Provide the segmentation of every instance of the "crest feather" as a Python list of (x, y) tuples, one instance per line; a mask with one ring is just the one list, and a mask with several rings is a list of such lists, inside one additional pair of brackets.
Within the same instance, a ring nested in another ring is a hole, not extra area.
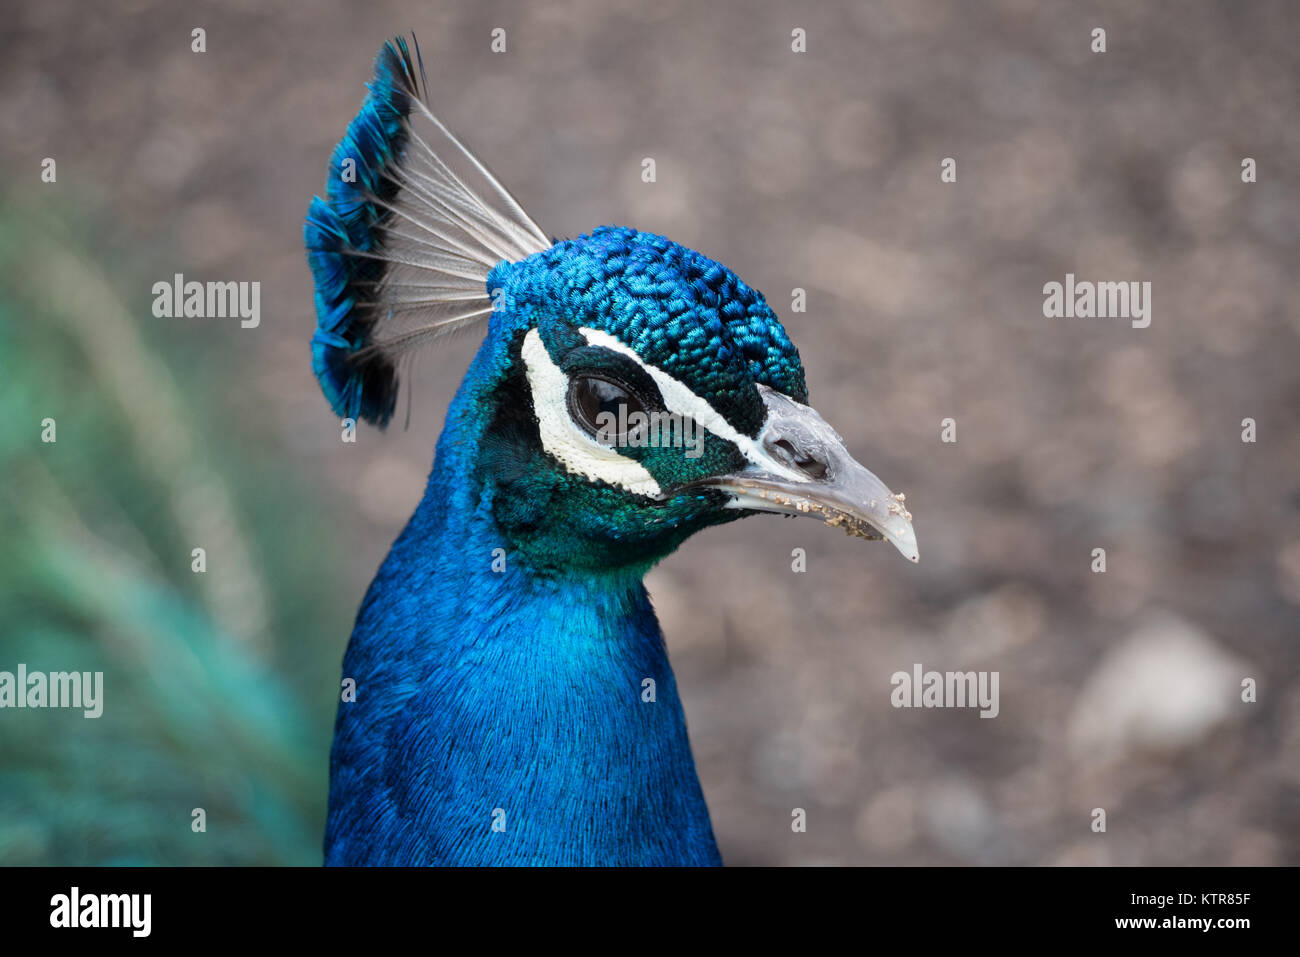
[(332, 154), (325, 198), (313, 197), (303, 232), (314, 283), (318, 325), (312, 341), (313, 369), (335, 413), (386, 426), (395, 408), (400, 357), (418, 346), (487, 319), (493, 308), (485, 280), (500, 261), (516, 262), (551, 246), (551, 240), (491, 173), (431, 111), (419, 46), (398, 38), (385, 44), (376, 59), (369, 95)]

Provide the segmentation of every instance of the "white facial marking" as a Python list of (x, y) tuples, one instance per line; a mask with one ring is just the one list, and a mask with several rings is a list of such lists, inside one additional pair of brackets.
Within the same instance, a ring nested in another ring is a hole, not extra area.
[(659, 389), (668, 410), (694, 419), (696, 423), (718, 436), (735, 444), (750, 462), (770, 472), (794, 481), (805, 482), (810, 480), (808, 476), (787, 467), (767, 453), (759, 442), (735, 430), (728, 421), (707, 402), (678, 380), (641, 359), (632, 349), (613, 336), (603, 331), (582, 327), (578, 330), (590, 345), (603, 347), (627, 356), (639, 364), (651, 377)]
[(657, 498), (661, 496), (660, 486), (649, 472), (638, 462), (596, 441), (572, 421), (567, 407), (568, 377), (553, 361), (541, 340), (538, 330), (534, 328), (526, 334), (521, 351), (539, 425), (539, 433), (544, 450), (561, 463), (567, 471), (622, 488), (635, 494)]
[[(541, 340), (538, 330), (533, 328), (525, 335), (521, 351), (525, 364), (543, 448), (561, 463), (567, 471), (622, 488), (632, 493), (657, 498), (662, 497), (662, 491), (656, 480), (640, 463), (593, 439), (571, 419), (567, 403), (569, 378), (553, 361)], [(605, 348), (630, 358), (646, 371), (658, 388), (668, 411), (694, 420), (697, 425), (736, 445), (747, 460), (769, 472), (797, 482), (808, 482), (810, 477), (786, 466), (765, 451), (760, 442), (739, 432), (705, 400), (678, 380), (646, 362), (624, 343), (604, 331), (581, 327), (579, 331), (590, 345)]]

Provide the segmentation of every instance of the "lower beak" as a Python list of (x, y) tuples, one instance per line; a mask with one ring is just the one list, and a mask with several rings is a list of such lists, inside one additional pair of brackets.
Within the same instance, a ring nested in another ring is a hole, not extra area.
[(919, 561), (917, 541), (902, 494), (894, 494), (877, 476), (853, 459), (846, 450), (842, 439), (815, 410), (763, 385), (758, 386), (767, 407), (767, 418), (750, 455), (751, 464), (740, 472), (694, 481), (689, 487), (709, 487), (731, 494), (727, 507), (757, 511), (821, 517), (828, 525), (841, 527), (850, 535), (890, 541), (907, 560)]

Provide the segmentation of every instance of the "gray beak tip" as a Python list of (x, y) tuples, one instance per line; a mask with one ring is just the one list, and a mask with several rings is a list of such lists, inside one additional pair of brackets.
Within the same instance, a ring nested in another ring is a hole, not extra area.
[(919, 563), (919, 551), (915, 532), (911, 523), (911, 514), (903, 506), (903, 497), (901, 493), (892, 497), (895, 503), (887, 507), (887, 516), (879, 523), (882, 533), (906, 559), (914, 563)]
[(903, 556), (912, 563), (919, 563), (919, 553), (915, 536), (909, 525), (905, 532), (896, 533), (887, 536), (888, 539)]

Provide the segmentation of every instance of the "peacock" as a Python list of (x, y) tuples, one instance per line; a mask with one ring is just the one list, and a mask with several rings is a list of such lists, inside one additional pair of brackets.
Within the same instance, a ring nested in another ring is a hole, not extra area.
[(918, 548), (905, 501), (849, 455), (836, 431), (810, 406), (800, 356), (763, 296), (718, 262), (659, 235), (611, 224), (572, 239), (552, 239), (432, 111), (419, 44), (398, 37), (381, 48), (364, 103), (332, 155), (325, 198), (312, 198), (304, 230), (318, 322), (312, 341), (312, 367), (335, 415), (386, 427), (395, 413), (400, 369), (414, 349), (457, 331), (486, 326), (484, 337), (447, 413), (425, 494), (365, 593), (343, 661), (343, 686), (333, 740), (324, 852), (327, 865), (720, 865), (721, 859), (689, 744), (682, 705), (643, 575), (700, 529), (759, 513), (815, 516), (856, 536), (886, 539), (914, 563)]

